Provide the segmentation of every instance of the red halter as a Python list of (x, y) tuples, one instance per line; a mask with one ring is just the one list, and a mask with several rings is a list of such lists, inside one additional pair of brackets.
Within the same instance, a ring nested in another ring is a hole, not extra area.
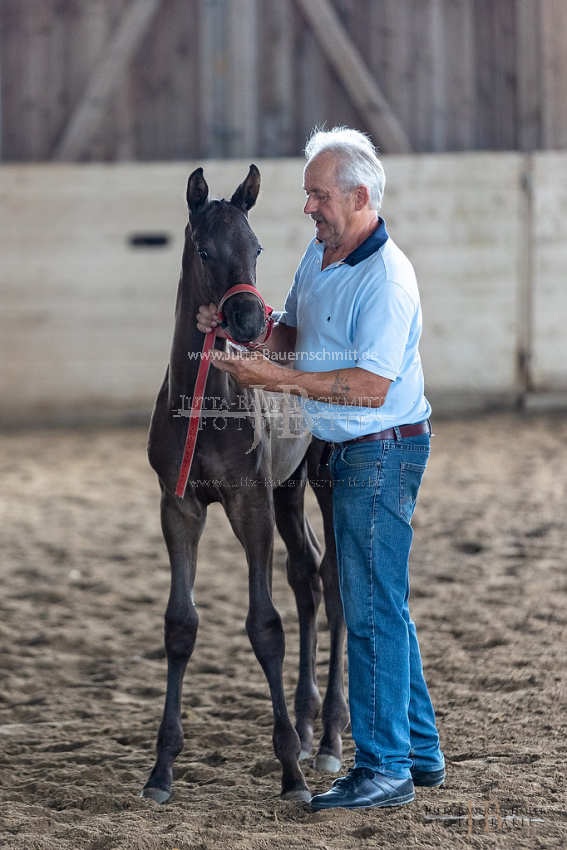
[[(194, 390), (189, 424), (183, 457), (175, 493), (177, 496), (184, 497), (196, 445), (196, 441), (203, 401), (203, 396), (210, 364), (210, 353), (216, 338), (218, 326), (209, 333), (205, 335), (199, 368)], [(225, 336), (232, 342), (238, 345), (227, 332), (222, 307), (229, 298), (240, 292), (251, 292), (258, 298), (264, 309), (266, 332), (265, 343), (270, 338), (274, 323), (272, 315), (273, 309), (267, 305), (258, 290), (253, 286), (246, 284), (239, 284), (229, 289), (222, 298), (218, 306), (218, 315), (220, 324), (225, 331)], [(252, 349), (262, 344), (248, 343), (244, 346)]]

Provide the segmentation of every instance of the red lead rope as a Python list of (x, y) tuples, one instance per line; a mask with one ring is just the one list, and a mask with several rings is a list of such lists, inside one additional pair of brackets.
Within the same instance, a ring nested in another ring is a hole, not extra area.
[(176, 495), (182, 497), (184, 496), (194, 454), (203, 400), (203, 395), (210, 364), (210, 351), (214, 344), (216, 336), (216, 329), (210, 333), (205, 335), (199, 368), (194, 390), (188, 430), (185, 447), (176, 489)]
[[(216, 337), (217, 327), (212, 332), (205, 334), (200, 363), (194, 390), (188, 430), (184, 452), (175, 493), (177, 496), (184, 497), (196, 445), (196, 441), (200, 420), (205, 387), (211, 360), (211, 353)], [(218, 310), (219, 320), (223, 321), (222, 307), (229, 297), (243, 291), (251, 292), (257, 296), (264, 307), (266, 326), (266, 335), (264, 343), (270, 338), (274, 322), (272, 315), (273, 310), (264, 301), (257, 289), (251, 285), (241, 284), (229, 289), (219, 303)], [(225, 334), (232, 343), (234, 341), (225, 330)]]

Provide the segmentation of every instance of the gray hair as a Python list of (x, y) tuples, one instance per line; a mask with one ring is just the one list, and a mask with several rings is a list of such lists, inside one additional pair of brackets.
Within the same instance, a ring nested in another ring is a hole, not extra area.
[(361, 185), (367, 186), (370, 196), (370, 207), (378, 212), (382, 203), (386, 179), (383, 166), (377, 155), (376, 149), (367, 135), (357, 130), (342, 126), (337, 126), (328, 131), (314, 128), (305, 148), (305, 154), (309, 163), (316, 156), (325, 152), (333, 153), (337, 164), (337, 180), (339, 188), (345, 196)]

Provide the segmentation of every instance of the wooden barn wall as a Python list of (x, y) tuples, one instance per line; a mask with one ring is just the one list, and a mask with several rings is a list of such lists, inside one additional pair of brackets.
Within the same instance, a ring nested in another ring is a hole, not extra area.
[[(302, 14), (298, 0), (162, 0), (125, 69), (113, 82), (99, 122), (72, 159), (97, 161), (299, 156), (314, 124), (346, 123), (368, 130)], [(564, 0), (328, 0), (405, 132), (412, 149), (418, 152), (439, 151), (564, 149), (567, 145), (567, 4)], [(2, 141), (1, 159), (14, 162), (52, 159), (108, 43), (126, 13), (138, 0), (0, 0), (0, 50)]]

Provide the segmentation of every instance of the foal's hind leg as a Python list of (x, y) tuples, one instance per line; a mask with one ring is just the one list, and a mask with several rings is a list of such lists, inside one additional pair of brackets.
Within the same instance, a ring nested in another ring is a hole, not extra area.
[(319, 475), (318, 468), (322, 445), (321, 441), (314, 439), (307, 452), (309, 480), (313, 488), (322, 514), (324, 529), (325, 550), (319, 569), (323, 587), (325, 606), (330, 635), (330, 651), (328, 677), (322, 711), (323, 733), (314, 762), (314, 767), (320, 771), (338, 772), (341, 766), (342, 754), (342, 745), (341, 734), (349, 724), (349, 713), (344, 691), (344, 648), (346, 633), (338, 576), (336, 549), (333, 524), (332, 485), (329, 473)]
[(298, 612), (300, 643), (299, 675), (295, 696), (296, 729), (301, 741), (301, 760), (310, 757), (313, 739), (313, 725), (321, 707), (321, 699), (317, 685), (316, 674), (317, 626), (316, 620), (318, 607), (322, 597), (322, 586), (319, 572), (320, 550), (315, 536), (310, 527), (304, 511), (304, 492), (307, 481), (306, 464), (302, 463), (284, 485), (274, 491), (274, 503), (277, 527), (286, 546), (287, 551), (286, 568), (288, 581), (294, 593)]
[(249, 570), (249, 610), (246, 620), (246, 626), (252, 647), (264, 671), (270, 688), (274, 717), (273, 741), (275, 753), (282, 766), (282, 798), (287, 800), (308, 801), (311, 796), (299, 764), (300, 742), (289, 716), (285, 700), (283, 684), (283, 662), (285, 651), (285, 640), (280, 616), (274, 606), (271, 598), (274, 516), (270, 490), (261, 488), (251, 492), (240, 492), (224, 506), (234, 531), (245, 549)]
[(140, 795), (162, 804), (170, 797), (171, 791), (173, 762), (182, 749), (184, 737), (181, 721), (181, 699), (183, 679), (187, 663), (194, 649), (198, 624), (198, 618), (193, 599), (197, 546), (205, 523), (206, 507), (197, 501), (185, 502), (163, 490), (161, 510), (162, 528), (169, 555), (171, 568), (171, 583), (170, 594), (165, 616), (165, 643), (168, 666), (167, 687), (164, 711), (158, 734), (156, 763)]

